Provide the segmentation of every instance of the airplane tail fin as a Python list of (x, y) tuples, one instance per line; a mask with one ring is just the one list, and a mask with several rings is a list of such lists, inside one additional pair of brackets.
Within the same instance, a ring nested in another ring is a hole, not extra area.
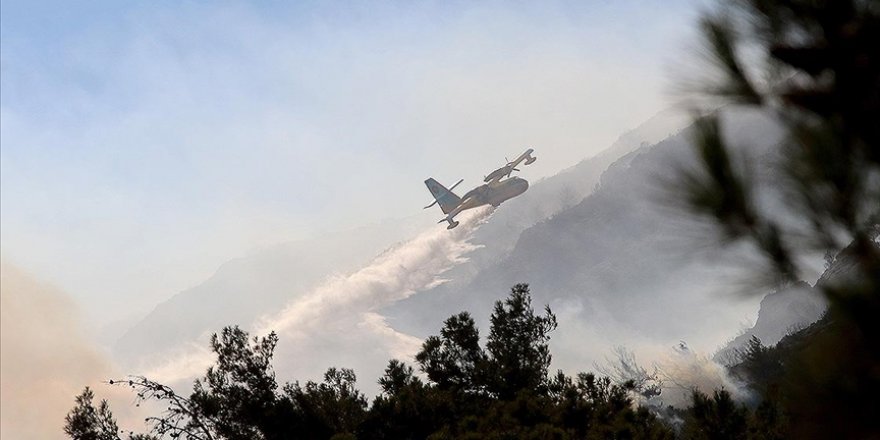
[[(445, 187), (434, 179), (430, 178), (425, 181), (427, 187), (439, 205), (444, 214), (447, 214), (457, 207), (462, 200), (450, 190)], [(429, 207), (434, 204), (427, 206)]]

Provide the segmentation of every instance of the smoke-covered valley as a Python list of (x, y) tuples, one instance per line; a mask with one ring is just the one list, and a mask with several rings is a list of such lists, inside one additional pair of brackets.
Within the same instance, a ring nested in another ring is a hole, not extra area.
[[(719, 289), (737, 278), (734, 253), (696, 245), (689, 238), (700, 223), (687, 220), (671, 206), (668, 184), (675, 163), (687, 162), (691, 150), (687, 115), (666, 111), (625, 135), (605, 151), (551, 177), (535, 182), (527, 193), (494, 210), (475, 213), (462, 228), (451, 231), (406, 220), (356, 230), (323, 239), (281, 245), (222, 266), (212, 278), (162, 304), (122, 336), (113, 348), (117, 360), (129, 371), (180, 384), (201, 374), (212, 359), (206, 340), (224, 325), (238, 325), (258, 336), (275, 330), (281, 337), (275, 363), (280, 379), (317, 380), (328, 366), (354, 368), (361, 388), (372, 395), (387, 359), (396, 358), (410, 362), (425, 336), (437, 333), (445, 317), (468, 310), (485, 331), (492, 304), (518, 282), (530, 283), (537, 308), (548, 303), (561, 322), (551, 341), (555, 367), (572, 373), (605, 363), (618, 345), (631, 349), (644, 364), (663, 363), (668, 371), (701, 371), (710, 377), (681, 379), (723, 384), (720, 369), (695, 366), (712, 364), (708, 358), (736, 335), (747, 333), (757, 316), (763, 292), (744, 293), (741, 288)], [(732, 113), (727, 118), (728, 135), (757, 154), (778, 140), (779, 132), (772, 119), (760, 114)], [(777, 325), (789, 328), (819, 317), (814, 313), (781, 318)], [(672, 349), (684, 343), (688, 348), (688, 358)], [(395, 235), (397, 244), (382, 242)]]
[[(669, 136), (686, 124), (687, 118), (679, 112), (665, 111), (620, 138), (616, 143), (603, 152), (553, 176), (534, 183), (524, 197), (512, 199), (497, 209), (485, 223), (474, 226), (472, 233), (450, 233), (440, 226), (427, 226), (412, 219), (397, 220), (300, 242), (284, 244), (223, 265), (211, 279), (160, 304), (144, 319), (137, 323), (113, 345), (114, 355), (124, 364), (137, 371), (156, 371), (163, 377), (190, 377), (200, 372), (208, 361), (207, 338), (225, 325), (239, 325), (249, 330), (278, 330), (281, 334), (280, 354), (289, 345), (307, 344), (312, 350), (311, 356), (296, 356), (301, 361), (289, 363), (291, 377), (318, 378), (326, 367), (333, 365), (354, 367), (368, 390), (374, 380), (366, 371), (379, 372), (384, 366), (381, 357), (406, 357), (404, 352), (384, 351), (370, 362), (350, 348), (376, 345), (364, 339), (358, 346), (342, 342), (362, 332), (334, 327), (332, 323), (360, 321), (358, 313), (375, 312), (413, 294), (443, 301), (445, 297), (509, 254), (524, 230), (577, 204), (595, 188), (604, 169), (621, 156)], [(387, 289), (384, 297), (358, 303), (360, 308), (328, 308), (315, 323), (314, 341), (301, 337), (295, 342), (285, 340), (283, 329), (267, 326), (266, 322), (277, 321), (280, 311), (306, 307), (331, 291), (338, 297), (351, 296), (357, 302), (358, 291), (350, 291), (359, 276), (365, 273), (382, 273), (384, 277), (374, 277), (374, 283), (397, 286), (397, 290)], [(413, 309), (410, 319), (437, 327), (448, 314)], [(412, 274), (423, 274), (418, 285), (407, 285), (408, 292), (402, 292), (399, 278), (412, 278)], [(390, 273), (379, 268), (388, 267), (388, 254), (403, 256)], [(439, 241), (449, 248), (456, 247), (457, 253), (449, 256), (442, 248), (424, 248)], [(509, 286), (484, 297), (489, 303), (504, 296)], [(191, 354), (178, 360), (178, 353), (190, 353), (201, 352), (204, 361), (193, 363)], [(433, 329), (412, 332), (420, 337)], [(469, 303), (463, 302), (457, 305), (463, 310)], [(371, 317), (384, 320), (384, 313)]]
[[(689, 116), (668, 110), (622, 136), (610, 148), (555, 175), (533, 183), (529, 191), (495, 209), (478, 210), (462, 216), (462, 225), (452, 231), (413, 217), (276, 246), (223, 264), (210, 279), (159, 304), (150, 314), (119, 335), (107, 354), (95, 346), (75, 322), (57, 321), (61, 332), (76, 340), (66, 345), (95, 364), (54, 387), (59, 412), (80, 385), (99, 386), (103, 376), (125, 374), (145, 375), (186, 391), (214, 360), (207, 340), (225, 325), (237, 325), (257, 336), (276, 331), (280, 339), (274, 362), (279, 380), (318, 380), (329, 366), (354, 368), (360, 388), (371, 396), (379, 391), (376, 382), (390, 358), (411, 362), (426, 336), (437, 333), (447, 316), (468, 310), (485, 333), (493, 302), (503, 298), (514, 283), (530, 283), (536, 309), (547, 303), (558, 317), (559, 327), (552, 335), (553, 366), (569, 373), (606, 368), (623, 347), (642, 363), (662, 370), (669, 389), (663, 396), (664, 403), (683, 402), (691, 386), (738, 388), (720, 365), (753, 335), (772, 345), (793, 329), (800, 328), (819, 318), (826, 305), (807, 284), (774, 293), (737, 284), (737, 264), (749, 251), (697, 245), (694, 230), (702, 227), (698, 220), (687, 220), (674, 206), (670, 176), (676, 165), (691, 160)], [(4, 266), (4, 400), (45, 379), (35, 369), (25, 376), (20, 365), (7, 364), (6, 359), (21, 358), (6, 336), (27, 331), (23, 318), (10, 319), (24, 281), (6, 281), (19, 273)], [(727, 136), (738, 144), (751, 146), (747, 153), (758, 159), (781, 135), (773, 119), (763, 114), (728, 112), (725, 122)], [(40, 417), (36, 407), (22, 406), (25, 416)], [(125, 402), (118, 389), (103, 394)], [(34, 301), (48, 301), (47, 297), (26, 293)]]
[(93, 440), (555, 438), (717, 439), (874, 438), (880, 430), (880, 320), (880, 52), (880, 11), (870, 2), (713, 1), (631, 2), (185, 2), (69, 4), (50, 1), (2, 0), (0, 88), (0, 438)]

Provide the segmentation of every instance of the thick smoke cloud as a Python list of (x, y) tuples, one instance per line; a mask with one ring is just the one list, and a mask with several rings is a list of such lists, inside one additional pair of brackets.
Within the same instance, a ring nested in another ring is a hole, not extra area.
[(101, 389), (100, 382), (110, 376), (112, 366), (84, 334), (73, 303), (64, 293), (35, 279), (12, 265), (2, 262), (0, 266), (0, 353), (0, 405), (0, 436), (4, 439), (43, 439), (64, 438), (62, 429), (65, 414), (73, 407), (74, 397), (87, 385)]

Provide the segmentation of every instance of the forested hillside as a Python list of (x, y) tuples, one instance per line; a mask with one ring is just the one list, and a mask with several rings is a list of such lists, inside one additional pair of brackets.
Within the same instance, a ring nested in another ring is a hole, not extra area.
[[(672, 177), (669, 170), (676, 163), (692, 161), (693, 128), (688, 128), (655, 144), (644, 145), (612, 163), (602, 175), (596, 190), (580, 202), (523, 231), (510, 254), (475, 274), (468, 283), (451, 283), (449, 287), (417, 294), (383, 311), (397, 328), (421, 336), (430, 331), (431, 322), (423, 319), (429, 312), (444, 311), (446, 315), (460, 308), (471, 310), (478, 316), (485, 315), (493, 301), (486, 293), (503, 289), (505, 281), (528, 281), (535, 289), (537, 300), (554, 305), (573, 326), (560, 331), (556, 358), (584, 362), (601, 360), (612, 347), (637, 341), (668, 347), (683, 339), (705, 351), (714, 350), (739, 328), (743, 318), (757, 310), (759, 298), (738, 296), (712, 280), (731, 276), (729, 265), (731, 253), (720, 252), (716, 246), (694, 243), (693, 221), (669, 206), (676, 195), (667, 185)], [(730, 111), (726, 114), (727, 136), (737, 145), (750, 145), (749, 152), (759, 159), (781, 138), (780, 126), (773, 118), (763, 113)], [(580, 343), (585, 337), (592, 341), (605, 339), (602, 344), (583, 347)], [(712, 316), (712, 320), (696, 319), (700, 316)]]

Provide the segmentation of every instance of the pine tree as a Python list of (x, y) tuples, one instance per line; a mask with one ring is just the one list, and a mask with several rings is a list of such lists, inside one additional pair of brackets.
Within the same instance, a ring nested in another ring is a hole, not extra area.
[(700, 91), (732, 104), (757, 107), (777, 115), (786, 133), (773, 155), (781, 159), (773, 166), (786, 209), (798, 217), (798, 222), (785, 221), (763, 209), (759, 200), (770, 189), (751, 178), (757, 171), (725, 142), (717, 113), (697, 120), (696, 152), (701, 166), (681, 174), (685, 197), (693, 212), (713, 219), (727, 241), (749, 241), (760, 251), (775, 280), (794, 283), (804, 271), (803, 255), (832, 255), (828, 276), (817, 286), (829, 300), (828, 324), (810, 336), (810, 343), (785, 360), (785, 373), (780, 390), (784, 413), (780, 419), (790, 419), (791, 435), (797, 438), (868, 438), (880, 431), (880, 405), (871, 397), (880, 393), (880, 319), (880, 245), (880, 92), (880, 6), (874, 0), (741, 0), (722, 4), (701, 22), (711, 66), (719, 71), (715, 81)]
[(550, 338), (549, 334), (557, 327), (556, 317), (547, 306), (543, 316), (536, 315), (531, 306), (531, 295), (527, 284), (517, 284), (511, 290), (510, 296), (506, 300), (496, 302), (491, 317), (491, 327), (487, 343), (487, 350), (490, 356), (487, 367), (490, 379), (487, 383), (490, 392), (502, 399), (511, 399), (522, 390), (530, 390), (545, 394), (547, 377), (551, 359), (548, 342)]

